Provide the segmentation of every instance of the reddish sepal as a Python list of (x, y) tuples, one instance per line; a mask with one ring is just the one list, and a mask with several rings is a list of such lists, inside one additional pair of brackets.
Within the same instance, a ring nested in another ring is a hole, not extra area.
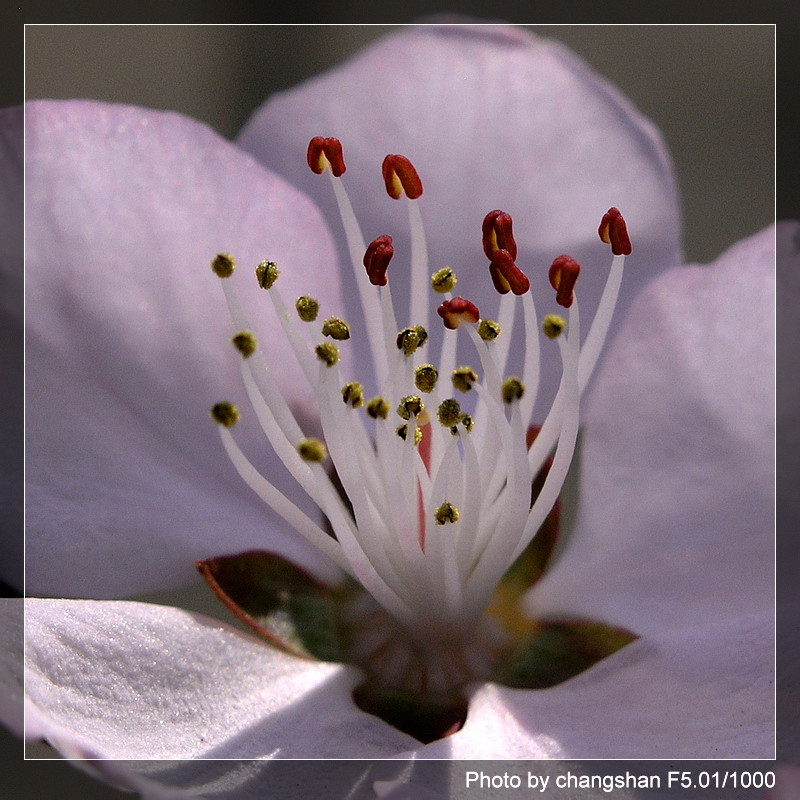
[(370, 282), (374, 285), (383, 286), (387, 284), (387, 270), (394, 253), (392, 236), (387, 235), (383, 235), (374, 240), (367, 248), (363, 260)]
[(568, 309), (574, 300), (573, 290), (580, 271), (580, 264), (568, 255), (561, 255), (553, 261), (549, 271), (549, 279), (551, 286), (557, 291), (556, 302)]
[(343, 156), (341, 141), (332, 137), (328, 138), (317, 136), (310, 140), (307, 153), (307, 162), (312, 171), (317, 174), (322, 174), (328, 165), (334, 176), (339, 178), (346, 170), (346, 165)]
[(606, 243), (611, 245), (613, 255), (630, 255), (632, 251), (632, 245), (628, 233), (625, 221), (621, 213), (616, 207), (611, 207), (603, 217), (598, 232), (601, 240)]
[(495, 210), (487, 213), (482, 226), (482, 234), (483, 248), (487, 258), (491, 259), (496, 250), (507, 250), (513, 260), (517, 259), (517, 247), (512, 230), (513, 225), (511, 216), (507, 213), (500, 210)]
[(415, 168), (407, 157), (395, 154), (389, 154), (384, 159), (382, 166), (382, 172), (387, 192), (393, 199), (398, 199), (404, 194), (410, 199), (416, 199), (423, 194), (423, 186), (421, 180)]

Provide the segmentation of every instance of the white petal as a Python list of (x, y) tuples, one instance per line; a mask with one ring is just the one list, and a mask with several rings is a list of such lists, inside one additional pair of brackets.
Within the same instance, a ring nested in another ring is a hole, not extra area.
[[(211, 259), (220, 251), (232, 251), (241, 265), (233, 279), (252, 302), (255, 332), (276, 330), (267, 297), (257, 286), (252, 268), (266, 256), (280, 263), (282, 288), (290, 299), (306, 290), (319, 296), (329, 310), (339, 307), (335, 255), (325, 224), (310, 201), (203, 125), (174, 114), (85, 102), (37, 103), (27, 106), (27, 425), (28, 431), (27, 588), (30, 593), (98, 597), (121, 596), (183, 584), (194, 578), (192, 563), (197, 559), (254, 547), (277, 548), (315, 563), (296, 535), (282, 541), (272, 534), (276, 520), (244, 485), (225, 456), (208, 409), (223, 398), (245, 404), (236, 353), (229, 340), (234, 331)], [(260, 340), (291, 397), (300, 404), (309, 394), (291, 360), (263, 334)], [(243, 425), (243, 441), (272, 457), (255, 425)]]
[(556, 687), (541, 691), (514, 690), (492, 685), (481, 687), (473, 698), (464, 729), (453, 736), (425, 747), (417, 757), (488, 758), (772, 758), (774, 749), (773, 666), (771, 633), (772, 614), (763, 613), (728, 623), (675, 632), (634, 643), (580, 675)]
[(28, 600), (26, 610), (27, 656), (26, 679), (28, 736), (44, 738), (68, 757), (120, 759), (226, 758), (251, 759), (271, 757), (368, 758), (407, 750), (414, 740), (355, 707), (350, 694), (358, 675), (342, 666), (301, 660), (283, 654), (216, 621), (166, 607), (126, 602)]
[(774, 557), (773, 474), (773, 401), (774, 231), (769, 229), (729, 249), (714, 265), (681, 267), (661, 276), (640, 296), (620, 329), (586, 405), (583, 445), (579, 467), (579, 505), (575, 528), (561, 559), (534, 590), (531, 607), (536, 613), (572, 612), (630, 626), (638, 634), (727, 619), (772, 606)]

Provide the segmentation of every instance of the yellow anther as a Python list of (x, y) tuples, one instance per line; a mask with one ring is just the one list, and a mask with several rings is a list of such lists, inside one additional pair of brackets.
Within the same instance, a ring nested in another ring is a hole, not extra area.
[[(399, 437), (405, 441), (407, 437), (408, 429), (408, 424), (403, 424), (396, 429), (396, 432)], [(423, 436), (422, 430), (419, 428), (415, 428), (415, 438), (414, 442), (415, 446), (418, 446), (422, 440)]]
[(235, 269), (236, 265), (234, 257), (228, 253), (220, 253), (215, 257), (211, 263), (212, 270), (219, 278), (226, 278), (231, 276)]
[(477, 331), (480, 337), (485, 341), (493, 341), (501, 334), (502, 330), (500, 325), (495, 321), (488, 319), (483, 319), (479, 325)]
[(460, 519), (460, 514), (456, 506), (449, 502), (445, 502), (435, 510), (434, 517), (437, 525), (443, 525), (447, 523), (455, 523)]
[(398, 349), (402, 349), (407, 357), (411, 356), (418, 348), (424, 346), (427, 340), (428, 336), (426, 329), (422, 326), (408, 327), (398, 332), (396, 342)]
[(319, 301), (309, 296), (305, 295), (297, 298), (295, 305), (299, 318), (303, 321), (308, 322), (312, 322), (316, 320), (319, 310)]
[(280, 274), (275, 262), (264, 260), (257, 265), (255, 272), (259, 286), (263, 289), (271, 289)]
[(545, 335), (551, 339), (556, 339), (566, 328), (567, 324), (564, 318), (555, 314), (549, 314), (544, 317), (542, 324), (542, 328)]
[(433, 364), (422, 364), (415, 369), (415, 385), (421, 391), (429, 393), (434, 389), (438, 380), (438, 370)]
[(519, 378), (515, 377), (509, 377), (503, 382), (501, 391), (503, 400), (506, 404), (511, 404), (513, 401), (521, 399), (525, 390), (525, 386)]
[(327, 450), (325, 444), (317, 438), (309, 438), (301, 441), (297, 446), (297, 451), (303, 460), (312, 463), (321, 463), (327, 456)]
[(461, 366), (454, 370), (451, 377), (453, 385), (456, 389), (464, 393), (470, 391), (474, 383), (478, 381), (479, 377), (475, 370), (468, 366)]
[(322, 330), (322, 334), (330, 337), (336, 340), (346, 340), (350, 338), (350, 332), (348, 324), (342, 319), (337, 317), (331, 317), (324, 322)]
[(225, 427), (230, 428), (234, 426), (240, 419), (240, 413), (237, 407), (233, 404), (224, 400), (214, 405), (211, 410), (211, 416), (216, 422)]
[(444, 267), (431, 275), (431, 281), (433, 290), (438, 293), (444, 294), (453, 290), (457, 284), (458, 280), (456, 273), (449, 267)]
[(358, 382), (347, 382), (342, 389), (342, 394), (344, 403), (354, 408), (358, 408), (362, 406), (364, 402), (364, 398), (363, 385)]
[(244, 358), (248, 358), (254, 353), (257, 348), (257, 340), (254, 334), (248, 330), (244, 330), (235, 335), (231, 341)]
[(390, 406), (387, 400), (380, 396), (375, 396), (366, 404), (366, 411), (368, 415), (374, 419), (380, 418), (385, 419), (387, 418), (390, 410)]
[(403, 419), (410, 420), (411, 416), (421, 414), (424, 410), (424, 404), (418, 395), (411, 395), (402, 398), (397, 408), (398, 415)]
[(443, 401), (438, 408), (438, 418), (440, 423), (446, 427), (455, 427), (461, 420), (461, 407), (457, 400), (450, 398)]
[(327, 367), (331, 367), (338, 363), (340, 356), (340, 352), (337, 346), (329, 342), (323, 342), (316, 346), (315, 352), (319, 360), (326, 364)]

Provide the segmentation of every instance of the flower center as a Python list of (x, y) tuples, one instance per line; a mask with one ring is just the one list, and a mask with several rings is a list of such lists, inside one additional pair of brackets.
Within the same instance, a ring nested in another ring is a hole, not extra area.
[[(254, 412), (277, 457), (324, 514), (333, 535), (298, 507), (250, 464), (231, 434), (240, 412), (229, 402), (218, 403), (212, 410), (226, 451), (240, 475), (264, 501), (367, 591), (369, 598), (347, 604), (343, 611), (349, 630), (361, 632), (353, 649), (365, 671), (382, 685), (409, 691), (456, 691), (474, 679), (488, 677), (506, 634), (484, 614), (505, 574), (532, 541), (556, 503), (575, 449), (581, 391), (587, 384), (607, 333), (630, 244), (621, 214), (613, 208), (602, 217), (599, 237), (612, 246), (614, 257), (607, 285), (583, 344), (575, 285), (581, 268), (570, 256), (557, 257), (548, 276), (566, 316), (548, 313), (539, 324), (528, 278), (517, 264), (518, 254), (510, 215), (498, 210), (487, 213), (481, 234), (490, 280), (501, 297), (497, 321), (484, 318), (473, 301), (453, 294), (459, 278), (449, 265), (430, 274), (420, 206), (423, 185), (411, 161), (400, 155), (387, 155), (382, 170), (389, 197), (407, 200), (411, 233), (409, 326), (399, 327), (388, 272), (395, 252), (391, 235), (381, 236), (366, 246), (342, 180), (346, 169), (339, 141), (317, 137), (308, 146), (308, 164), (315, 173), (329, 172), (347, 240), (370, 349), (372, 374), (352, 374), (341, 352), (352, 344), (350, 325), (338, 316), (326, 317), (319, 327), (320, 303), (308, 296), (299, 297), (291, 314), (279, 291), (279, 266), (267, 260), (256, 266), (256, 280), (273, 304), (287, 340), (317, 402), (324, 441), (306, 437), (272, 377), (229, 279), (236, 265), (232, 255), (218, 255), (211, 266), (222, 281), (236, 333), (232, 340), (241, 355), (241, 375)], [(557, 394), (531, 447), (525, 439), (538, 390), (541, 333), (559, 352), (563, 371)], [(520, 305), (525, 345), (520, 376), (506, 376), (512, 330), (518, 322)], [(472, 364), (457, 364), (457, 339), (468, 336), (476, 358)], [(429, 329), (431, 292), (441, 298), (436, 312), (441, 321)], [(379, 393), (367, 399), (362, 381), (374, 380)], [(539, 474), (546, 475), (532, 503), (531, 485)]]

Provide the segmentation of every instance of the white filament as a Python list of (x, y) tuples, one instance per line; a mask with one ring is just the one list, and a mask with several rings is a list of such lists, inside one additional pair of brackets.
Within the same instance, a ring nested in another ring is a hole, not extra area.
[[(254, 469), (226, 429), (220, 428), (224, 447), (240, 475), (267, 504), (361, 584), (415, 636), (429, 637), (433, 618), (442, 629), (468, 632), (482, 613), (504, 573), (534, 537), (556, 501), (568, 471), (577, 438), (580, 395), (591, 376), (610, 325), (622, 275), (623, 257), (616, 257), (583, 350), (577, 299), (570, 310), (567, 333), (558, 339), (563, 371), (559, 389), (532, 448), (526, 449), (526, 430), (535, 407), (540, 371), (539, 329), (533, 299), (528, 292), (520, 300), (526, 340), (521, 376), (526, 388), (522, 398), (506, 406), (500, 395), (519, 301), (511, 293), (502, 297), (498, 316), (503, 333), (497, 341), (483, 342), (474, 325), (465, 325), (480, 361), (482, 377), (476, 384), (475, 437), (459, 423), (454, 434), (435, 419), (438, 405), (453, 394), (449, 379), (455, 366), (457, 331), (442, 330), (439, 382), (431, 392), (421, 394), (431, 421), (422, 428), (430, 446), (426, 464), (414, 439), (421, 422), (412, 414), (403, 440), (396, 432), (402, 421), (395, 411), (402, 397), (419, 393), (414, 384), (414, 366), (425, 360), (419, 351), (410, 358), (395, 346), (397, 323), (390, 288), (371, 286), (361, 263), (365, 243), (341, 180), (332, 179), (364, 315), (377, 385), (390, 406), (389, 419), (369, 420), (363, 410), (344, 404), (341, 391), (344, 380), (337, 364), (329, 367), (317, 360), (294, 315), (286, 307), (275, 285), (268, 292), (293, 353), (314, 391), (330, 458), (353, 509), (352, 516), (323, 465), (306, 463), (296, 451), (303, 432), (271, 375), (260, 350), (242, 363), (242, 381), (268, 441), (281, 462), (328, 519), (336, 536), (335, 540)], [(430, 304), (426, 241), (418, 204), (409, 200), (411, 236), (411, 324), (429, 325)], [(231, 285), (224, 279), (226, 300), (237, 331), (250, 328)], [(554, 458), (540, 493), (531, 507), (531, 481), (552, 453)], [(435, 523), (436, 509), (449, 501), (459, 510), (457, 522)], [(445, 681), (453, 665), (431, 663), (432, 682)]]

